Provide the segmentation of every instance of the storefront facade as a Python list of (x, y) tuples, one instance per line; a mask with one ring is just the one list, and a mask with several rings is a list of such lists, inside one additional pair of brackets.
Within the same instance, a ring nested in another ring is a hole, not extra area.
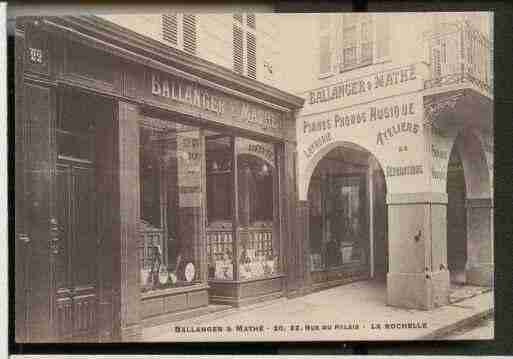
[[(316, 69), (305, 84), (315, 84), (300, 94), (306, 99), (297, 121), (298, 159), (298, 227), (303, 229), (305, 252), (305, 269), (303, 291), (308, 292), (361, 279), (376, 279), (386, 283), (386, 304), (406, 308), (428, 309), (448, 303), (452, 282), (493, 286), (493, 94), (490, 44), (485, 33), (462, 15), (374, 14), (321, 14), (299, 35), (319, 37), (311, 62), (304, 65)], [(490, 14), (481, 14), (479, 19), (490, 25)]]
[[(406, 308), (429, 309), (448, 303), (451, 282), (493, 286), (493, 86), (489, 40), (465, 18), (436, 19), (420, 15), (402, 14), (324, 14), (282, 18), (293, 45), (286, 52), (289, 58), (304, 60), (287, 64), (288, 93), (263, 83), (260, 77), (249, 78), (255, 66), (272, 65), (256, 60), (238, 73), (144, 35), (119, 24), (126, 18), (78, 17), (27, 18), (16, 22), (16, 254), (16, 338), (17, 342), (72, 341), (139, 341), (143, 328), (282, 297), (291, 298), (353, 281), (374, 279), (386, 283), (386, 304)], [(247, 17), (234, 27), (226, 26), (236, 36)], [(151, 15), (143, 28), (151, 34)], [(179, 36), (185, 47), (196, 48)], [(252, 34), (255, 25), (242, 26)], [(240, 64), (234, 53), (234, 67)]]
[(61, 17), (17, 20), (16, 41), (16, 291), (16, 341), (21, 342), (61, 341), (140, 341), (142, 328), (208, 313), (212, 307), (242, 306), (287, 295), (294, 286), (294, 258), (288, 254), (293, 244), (295, 213), (295, 111), (302, 106), (302, 99), (158, 43), (97, 17)]

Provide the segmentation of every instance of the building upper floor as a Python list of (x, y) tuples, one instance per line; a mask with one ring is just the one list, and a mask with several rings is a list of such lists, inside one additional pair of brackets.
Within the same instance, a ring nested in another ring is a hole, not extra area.
[(327, 86), (384, 72), (409, 65), (418, 65), (417, 74), (421, 74), (425, 90), (447, 85), (468, 83), (486, 96), (493, 98), (493, 14), (488, 12), (475, 12), (473, 13), (336, 13), (280, 15), (282, 26), (281, 41), (289, 46), (283, 51), (287, 74), (287, 82), (283, 84), (286, 90), (302, 95), (306, 99), (310, 90)]
[(151, 13), (149, 14), (105, 14), (99, 16), (106, 20), (175, 48), (193, 56), (199, 57), (232, 70), (237, 73), (273, 86), (278, 86), (282, 80), (279, 69), (280, 55), (280, 36), (279, 16), (268, 13), (172, 13), (161, 14)]

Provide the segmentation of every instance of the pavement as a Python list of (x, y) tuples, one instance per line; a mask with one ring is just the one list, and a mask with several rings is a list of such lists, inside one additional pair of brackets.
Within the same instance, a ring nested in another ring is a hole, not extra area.
[(449, 340), (478, 340), (484, 337), (494, 338), (494, 322), (493, 318), (486, 318), (481, 321), (476, 323), (470, 327), (464, 327), (450, 334), (447, 338)]
[[(348, 341), (363, 340), (370, 341), (393, 340), (424, 340), (435, 339), (451, 340), (450, 334), (463, 327), (467, 327), (493, 313), (493, 291), (483, 288), (458, 285), (452, 287), (451, 304), (428, 311), (397, 308), (386, 305), (386, 284), (370, 281), (363, 281), (340, 286), (292, 299), (283, 298), (270, 302), (240, 309), (232, 308), (228, 310), (205, 316), (148, 328), (143, 331), (143, 340), (152, 342), (231, 341)], [(493, 332), (485, 332), (476, 339), (493, 339)]]

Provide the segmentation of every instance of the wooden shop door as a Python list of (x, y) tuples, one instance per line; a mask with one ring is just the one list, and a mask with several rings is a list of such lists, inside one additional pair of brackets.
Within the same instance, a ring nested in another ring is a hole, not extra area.
[(97, 287), (97, 246), (94, 167), (86, 161), (68, 161), (57, 164), (57, 205), (58, 221), (60, 232), (59, 250), (55, 257), (54, 275), (56, 288), (56, 295), (55, 330), (59, 341), (74, 342), (97, 341)]

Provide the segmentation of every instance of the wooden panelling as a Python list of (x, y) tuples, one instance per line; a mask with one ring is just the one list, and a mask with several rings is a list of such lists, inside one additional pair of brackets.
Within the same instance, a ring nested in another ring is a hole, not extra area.
[(263, 295), (275, 292), (282, 291), (282, 278), (268, 278), (270, 279), (260, 280), (254, 281), (244, 282), (240, 284), (240, 297), (244, 298)]
[(164, 312), (175, 312), (187, 309), (188, 308), (187, 301), (187, 295), (185, 294), (179, 294), (177, 295), (164, 297)]
[(26, 192), (26, 206), (25, 214), (28, 236), (31, 240), (31, 256), (27, 267), (30, 292), (27, 297), (27, 316), (29, 323), (28, 341), (38, 342), (52, 339), (51, 321), (51, 281), (49, 269), (50, 261), (49, 243), (50, 237), (50, 217), (52, 213), (52, 201), (53, 171), (55, 158), (52, 143), (54, 137), (50, 135), (54, 129), (54, 115), (53, 111), (55, 107), (51, 88), (25, 83), (24, 97), (29, 100), (24, 105), (27, 126), (24, 140), (25, 150), (28, 155), (25, 164)]
[(121, 71), (123, 67), (118, 59), (107, 53), (81, 44), (77, 42), (65, 42), (64, 68), (64, 72), (63, 76), (69, 80), (82, 85), (99, 89), (103, 91), (121, 93)]
[(201, 291), (199, 292), (192, 292), (188, 293), (188, 307), (191, 308), (195, 308), (200, 307), (206, 305), (208, 305), (208, 293), (205, 291)]
[(171, 313), (178, 313), (205, 306), (208, 306), (208, 292), (206, 286), (200, 284), (200, 287), (195, 286), (180, 288), (175, 288), (178, 290), (161, 290), (151, 293), (145, 295), (141, 302), (141, 317), (143, 320), (149, 318)]
[(25, 60), (25, 71), (34, 73), (45, 77), (50, 75), (50, 62), (51, 56), (50, 51), (50, 38), (48, 34), (40, 29), (38, 20), (36, 20), (31, 23), (27, 24), (26, 29)]

